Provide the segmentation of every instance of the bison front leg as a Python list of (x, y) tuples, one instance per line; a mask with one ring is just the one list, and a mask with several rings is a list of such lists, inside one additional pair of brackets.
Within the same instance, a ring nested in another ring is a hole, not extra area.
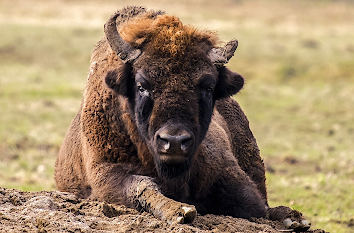
[(196, 216), (196, 209), (194, 206), (172, 200), (172, 199), (165, 197), (151, 180), (150, 178), (142, 176), (135, 176), (131, 177), (136, 184), (131, 186), (131, 190), (128, 190), (127, 194), (138, 200), (139, 204), (147, 211), (151, 213), (156, 217), (166, 221), (170, 223), (189, 223), (193, 221)]
[(93, 198), (113, 203), (125, 204), (130, 207), (140, 207), (149, 212), (158, 218), (166, 221), (170, 223), (188, 223), (193, 221), (196, 215), (196, 209), (194, 206), (172, 200), (161, 193), (156, 183), (150, 177), (137, 175), (132, 175), (123, 171), (128, 168), (116, 164), (104, 163), (93, 168), (90, 173), (93, 174), (91, 186), (92, 190), (91, 198)]

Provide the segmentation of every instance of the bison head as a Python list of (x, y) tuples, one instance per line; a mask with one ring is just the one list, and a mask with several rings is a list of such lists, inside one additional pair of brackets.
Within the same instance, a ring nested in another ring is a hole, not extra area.
[(155, 166), (160, 177), (165, 178), (173, 178), (186, 174), (208, 129), (216, 100), (230, 96), (238, 92), (243, 87), (243, 79), (239, 74), (232, 72), (224, 66), (232, 56), (237, 46), (237, 41), (231, 41), (224, 47), (215, 47), (216, 37), (211, 32), (199, 31), (189, 26), (183, 25), (177, 18), (163, 15), (153, 17), (141, 16), (128, 22), (117, 30), (116, 16), (111, 17), (105, 26), (106, 37), (112, 49), (124, 63), (121, 67), (107, 73), (106, 80), (107, 85), (121, 95), (126, 97), (129, 103), (129, 107), (141, 138), (142, 137), (154, 158)]

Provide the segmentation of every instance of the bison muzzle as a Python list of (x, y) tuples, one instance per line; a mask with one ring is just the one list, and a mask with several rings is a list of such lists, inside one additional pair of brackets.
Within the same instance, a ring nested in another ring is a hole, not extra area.
[[(90, 70), (80, 109), (67, 133), (56, 163), (55, 177), (58, 190), (71, 192), (81, 197), (122, 204), (151, 212), (155, 216), (170, 222), (191, 222), (196, 215), (196, 209), (200, 214), (212, 213), (244, 218), (261, 217), (282, 220), (295, 216), (296, 211), (286, 208), (268, 208), (264, 165), (246, 117), (238, 104), (231, 96), (240, 91), (244, 84), (243, 76), (225, 67), (237, 48), (238, 43), (235, 39), (221, 47), (217, 46), (218, 39), (214, 33), (196, 29), (183, 23), (176, 17), (167, 15), (161, 11), (154, 11), (139, 7), (128, 7), (118, 11), (109, 19), (104, 28), (105, 38), (98, 42), (92, 54)], [(309, 226), (299, 223), (303, 229)]]

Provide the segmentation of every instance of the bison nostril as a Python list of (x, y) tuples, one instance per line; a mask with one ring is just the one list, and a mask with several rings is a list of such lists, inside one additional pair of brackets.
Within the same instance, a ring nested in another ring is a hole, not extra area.
[(191, 137), (187, 136), (187, 138), (184, 138), (181, 142), (181, 150), (186, 153), (192, 145), (193, 143), (193, 141)]
[(170, 147), (170, 143), (166, 143), (164, 146), (164, 150), (167, 151), (168, 151)]
[(162, 151), (160, 152), (165, 152), (165, 153), (169, 150), (170, 146), (170, 143), (167, 138), (164, 138), (159, 135), (157, 135), (157, 143), (159, 144)]

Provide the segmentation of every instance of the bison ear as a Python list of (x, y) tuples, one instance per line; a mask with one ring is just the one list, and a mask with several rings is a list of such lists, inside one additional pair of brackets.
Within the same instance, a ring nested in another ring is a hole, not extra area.
[(131, 80), (130, 75), (130, 70), (131, 70), (128, 66), (130, 65), (123, 65), (121, 68), (107, 72), (105, 79), (105, 82), (108, 87), (113, 90), (118, 94), (128, 97), (130, 93), (131, 89), (131, 85), (130, 84)]
[(219, 99), (224, 98), (231, 96), (235, 94), (241, 90), (244, 84), (244, 80), (242, 76), (240, 74), (231, 71), (224, 66), (219, 68), (219, 76), (217, 84), (215, 88), (215, 99)]

